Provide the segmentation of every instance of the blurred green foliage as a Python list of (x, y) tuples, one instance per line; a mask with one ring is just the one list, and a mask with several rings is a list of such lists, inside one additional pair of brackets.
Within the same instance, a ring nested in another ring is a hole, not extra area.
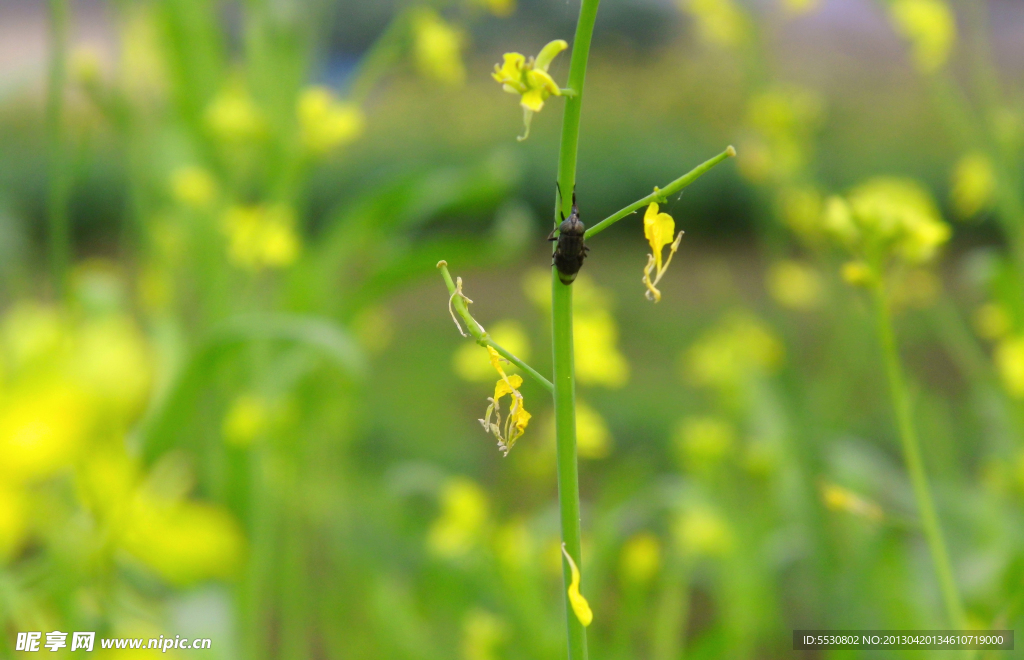
[[(99, 636), (212, 636), (211, 658), (549, 658), (564, 653), (552, 410), (544, 392), (528, 379), (521, 388), (535, 418), (506, 459), (478, 424), (493, 377), (484, 352), (452, 329), (433, 264), (443, 257), (463, 279), (475, 314), (505, 347), (550, 373), (546, 236), (561, 99), (550, 97), (520, 145), (521, 112), (487, 75), (506, 50), (533, 52), (552, 39), (570, 37), (574, 7), (474, 0), (373, 7), (357, 3), (170, 0), (104, 4), (113, 37), (106, 52), (66, 45), (67, 65), (0, 95), (0, 654), (11, 655), (17, 631), (96, 630)], [(655, 307), (643, 297), (644, 235), (638, 217), (602, 234), (575, 285), (584, 543), (582, 589), (595, 613), (590, 643), (596, 658), (767, 658), (787, 655), (793, 628), (945, 628), (947, 623), (899, 446), (867, 297), (856, 287), (875, 249), (917, 256), (870, 264), (888, 283), (926, 465), (971, 628), (1013, 628), (1022, 622), (1024, 455), (1024, 223), (1020, 89), (990, 62), (987, 3), (950, 7), (942, 0), (745, 3), (738, 0), (682, 0), (669, 6), (607, 1), (599, 20), (583, 118), (578, 190), (584, 222), (594, 222), (733, 142), (740, 157), (663, 207), (686, 232)], [(869, 34), (892, 51), (858, 65), (833, 54), (786, 48), (789, 38), (844, 21), (849, 11), (867, 19)], [(52, 251), (63, 221), (71, 239), (69, 261)], [(566, 63), (555, 59), (550, 75), (564, 81)]]

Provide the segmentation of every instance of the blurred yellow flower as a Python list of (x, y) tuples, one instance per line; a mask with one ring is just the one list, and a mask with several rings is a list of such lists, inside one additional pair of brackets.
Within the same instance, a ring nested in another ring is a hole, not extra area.
[(465, 555), (481, 541), (488, 521), (489, 506), (487, 496), (481, 487), (473, 481), (464, 477), (451, 477), (442, 485), (440, 496), (441, 513), (431, 526), (427, 538), (427, 547), (435, 555), (445, 558), (457, 558)]
[(871, 285), (875, 280), (874, 273), (868, 264), (861, 260), (852, 260), (843, 264), (841, 268), (841, 276), (844, 281), (852, 286), (859, 286), (866, 287)]
[(684, 461), (691, 469), (704, 469), (714, 467), (734, 451), (736, 433), (733, 425), (726, 420), (717, 417), (695, 416), (684, 418), (676, 429), (675, 442)]
[(108, 409), (125, 417), (135, 414), (147, 400), (153, 375), (153, 359), (148, 344), (134, 323), (127, 316), (111, 315), (86, 322), (78, 329), (70, 371), (92, 399)]
[(809, 265), (795, 260), (783, 260), (772, 265), (768, 274), (768, 290), (773, 299), (781, 305), (788, 308), (799, 310), (807, 310), (812, 309), (820, 305), (822, 298), (822, 286), (821, 279), (816, 269)]
[(34, 386), (5, 392), (0, 411), (0, 473), (0, 483), (7, 482), (12, 483), (36, 480), (50, 476), (68, 466), (76, 459), (92, 420), (87, 394), (55, 378)]
[(533, 113), (541, 110), (547, 98), (553, 95), (558, 96), (562, 95), (562, 91), (547, 72), (551, 63), (557, 55), (569, 46), (564, 40), (554, 40), (545, 45), (536, 58), (527, 58), (519, 53), (504, 53), (502, 65), (495, 65), (492, 76), (508, 93), (521, 95), (520, 103), (524, 110), (524, 120), (525, 132), (518, 140), (525, 140), (528, 136)]
[(253, 394), (245, 394), (235, 398), (222, 421), (222, 433), (225, 442), (229, 445), (241, 448), (250, 446), (261, 433), (265, 431), (269, 424), (271, 415), (270, 407), (265, 399)]
[(0, 482), (0, 566), (7, 561), (20, 547), (27, 533), (27, 517), (25, 495), (22, 490), (15, 488), (12, 484)]
[(461, 85), (465, 79), (465, 68), (463, 64), (461, 52), (467, 38), (463, 31), (449, 24), (436, 11), (421, 6), (414, 14), (412, 19), (414, 60), (419, 73), (426, 78), (448, 85)]
[(662, 552), (661, 545), (656, 536), (648, 532), (642, 532), (633, 536), (624, 544), (620, 559), (620, 575), (624, 583), (642, 585), (649, 583), (661, 569), (662, 559)]
[(586, 385), (600, 385), (614, 389), (623, 387), (629, 379), (629, 367), (628, 363), (617, 347), (618, 329), (614, 319), (609, 312), (601, 309), (596, 309), (588, 312), (578, 311), (574, 320), (574, 345), (576, 373), (579, 382)]
[(612, 447), (612, 437), (606, 423), (600, 413), (577, 397), (576, 408), (577, 453), (580, 458), (589, 459), (601, 459), (606, 457), (610, 454)]
[(685, 510), (678, 519), (674, 529), (676, 542), (683, 553), (691, 558), (723, 556), (732, 550), (734, 543), (733, 533), (728, 523), (715, 511), (703, 505), (694, 505)]
[(496, 660), (499, 656), (497, 649), (508, 637), (508, 628), (502, 620), (493, 614), (484, 610), (475, 608), (466, 613), (463, 619), (462, 632), (462, 660)]
[(493, 547), (496, 556), (502, 567), (508, 570), (520, 570), (533, 564), (536, 547), (536, 540), (525, 522), (521, 519), (516, 519), (502, 525), (495, 534)]
[(996, 303), (986, 303), (976, 309), (973, 316), (974, 326), (980, 337), (989, 340), (997, 340), (1007, 335), (1013, 328), (1012, 318), (1004, 307)]
[(173, 171), (171, 175), (171, 191), (175, 201), (186, 207), (198, 210), (208, 209), (215, 200), (217, 193), (217, 182), (207, 169), (195, 166), (184, 166)]
[(734, 313), (727, 316), (706, 332), (688, 349), (682, 355), (683, 374), (692, 383), (699, 386), (709, 386), (727, 390), (734, 388), (750, 375), (774, 372), (782, 362), (784, 351), (781, 343), (764, 323), (757, 318), (744, 313)]
[(816, 244), (823, 235), (822, 216), (823, 199), (821, 193), (812, 186), (786, 186), (780, 190), (776, 198), (776, 206), (777, 212), (787, 226), (800, 238), (812, 245)]
[[(483, 351), (476, 343), (462, 343), (453, 355), (453, 368), (456, 374), (468, 381), (489, 381), (493, 376), (493, 370), (488, 352)], [(493, 324), (488, 331), (493, 340), (514, 355), (523, 360), (529, 360), (530, 348), (528, 336), (521, 323), (512, 319), (506, 319)], [(510, 370), (515, 369), (514, 365), (509, 365)]]
[(228, 238), (228, 257), (232, 264), (256, 272), (266, 267), (279, 268), (291, 265), (297, 259), (300, 248), (300, 241), (294, 230), (295, 218), (291, 209), (283, 205), (265, 206), (232, 206), (223, 215), (222, 226)]
[(749, 17), (731, 0), (677, 0), (682, 11), (691, 15), (695, 20), (702, 38), (715, 45), (727, 47), (735, 47), (741, 45), (749, 40), (751, 29)]
[[(680, 244), (683, 233), (681, 230), (673, 239), (675, 227), (673, 218), (668, 213), (659, 213), (659, 205), (652, 202), (647, 208), (644, 218), (644, 233), (652, 251), (649, 255), (642, 280), (647, 289), (645, 294), (648, 299), (657, 302), (661, 300), (661, 293), (656, 287), (670, 263)], [(663, 250), (664, 246), (669, 246), (668, 258), (663, 260)], [(651, 272), (657, 270), (653, 283), (650, 278)]]
[(500, 17), (506, 17), (514, 13), (516, 6), (516, 0), (470, 0), (471, 3), (483, 6), (494, 15)]
[(824, 484), (822, 488), (822, 498), (825, 505), (828, 509), (839, 512), (844, 512), (875, 521), (880, 521), (883, 517), (882, 509), (876, 504), (843, 487), (833, 484)]
[(1019, 399), (1024, 399), (1024, 334), (1004, 339), (997, 345), (994, 355), (995, 366), (1006, 391), (1013, 397)]
[(952, 176), (950, 196), (954, 210), (960, 218), (965, 219), (973, 217), (990, 207), (995, 197), (997, 181), (995, 171), (991, 161), (983, 152), (973, 152), (962, 157), (955, 166)]
[(206, 124), (214, 137), (228, 143), (237, 143), (261, 139), (265, 135), (267, 128), (263, 115), (243, 85), (235, 83), (224, 88), (206, 109), (205, 118)]
[(54, 357), (54, 355), (70, 348), (72, 338), (66, 329), (60, 313), (55, 308), (33, 303), (18, 303), (9, 310), (4, 318), (2, 329), (3, 346), (12, 367), (16, 370), (29, 368)]
[(244, 537), (234, 518), (224, 508), (195, 502), (167, 500), (153, 496), (142, 490), (135, 497), (126, 526), (123, 542), (125, 550), (171, 584), (186, 585), (213, 578), (226, 579), (234, 577), (242, 565), (245, 549)]
[(567, 591), (568, 598), (573, 611), (580, 622), (584, 627), (588, 627), (591, 623), (593, 619), (593, 614), (589, 605), (586, 599), (580, 592), (581, 575), (577, 565), (567, 551), (564, 542), (561, 547), (562, 553), (569, 565), (571, 573), (571, 581)]
[(321, 86), (313, 86), (302, 91), (297, 102), (297, 111), (301, 142), (308, 152), (316, 156), (324, 156), (337, 148), (354, 140), (362, 133), (365, 123), (363, 111), (355, 104), (338, 101), (329, 88)]
[(924, 73), (932, 73), (941, 68), (947, 61), (956, 39), (956, 22), (952, 11), (943, 0), (894, 0), (889, 6), (889, 14), (896, 30), (910, 42), (913, 60), (916, 67)]

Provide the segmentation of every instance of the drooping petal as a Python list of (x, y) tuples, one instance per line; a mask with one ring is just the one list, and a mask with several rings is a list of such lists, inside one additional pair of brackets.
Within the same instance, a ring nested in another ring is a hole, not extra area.
[(657, 268), (659, 272), (663, 270), (662, 261), (662, 248), (672, 243), (674, 236), (674, 220), (668, 213), (659, 213), (659, 204), (651, 203), (648, 207), (644, 219), (644, 234), (651, 247)]
[(496, 401), (505, 395), (510, 394), (518, 390), (521, 386), (523, 381), (521, 376), (514, 374), (513, 375), (498, 380), (495, 387), (494, 398)]
[(536, 67), (546, 72), (554, 58), (569, 46), (566, 41), (559, 39), (552, 41), (545, 45), (537, 56), (535, 62)]
[(572, 558), (567, 551), (563, 542), (561, 551), (569, 564), (571, 572), (571, 582), (568, 588), (567, 593), (571, 606), (581, 624), (585, 627), (589, 626), (593, 619), (593, 614), (587, 601), (582, 595), (579, 590), (581, 577), (580, 572)]

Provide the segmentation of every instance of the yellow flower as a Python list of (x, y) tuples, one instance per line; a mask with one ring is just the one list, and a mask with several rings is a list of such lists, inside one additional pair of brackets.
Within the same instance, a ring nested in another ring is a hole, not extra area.
[[(456, 351), (453, 356), (453, 368), (456, 374), (468, 381), (489, 381), (493, 376), (492, 366), (489, 360), (489, 355), (485, 355), (475, 343), (463, 343)], [(523, 327), (517, 320), (502, 320), (489, 327), (489, 333), (493, 340), (514, 355), (524, 360), (529, 360), (529, 339)]]
[(355, 104), (338, 101), (328, 88), (321, 86), (314, 86), (304, 90), (299, 97), (297, 104), (297, 111), (301, 142), (308, 152), (316, 156), (324, 156), (335, 149), (356, 139), (363, 131), (365, 120), (362, 110)]
[(996, 348), (994, 358), (997, 371), (1006, 390), (1013, 398), (1024, 399), (1024, 335), (1003, 339)]
[(971, 218), (989, 207), (992, 203), (995, 195), (997, 182), (995, 171), (990, 159), (984, 153), (976, 152), (965, 155), (958, 161), (952, 176), (951, 200), (955, 211), (960, 218)]
[(237, 143), (261, 139), (266, 133), (266, 123), (261, 112), (243, 85), (235, 83), (225, 88), (211, 103), (206, 111), (205, 119), (207, 126), (215, 137), (229, 143)]
[(580, 458), (589, 459), (599, 459), (607, 457), (611, 451), (612, 440), (610, 431), (600, 413), (585, 403), (577, 397), (576, 410), (577, 452)]
[(145, 339), (128, 316), (112, 315), (89, 321), (79, 328), (76, 337), (74, 355), (68, 370), (76, 379), (83, 391), (109, 411), (119, 414), (123, 419), (131, 418), (146, 402), (153, 376), (153, 357)]
[(746, 377), (760, 373), (771, 373), (781, 364), (784, 352), (781, 343), (764, 323), (755, 317), (740, 313), (729, 315), (700, 337), (682, 356), (683, 375), (695, 385), (713, 387), (728, 391), (741, 385)]
[(489, 612), (479, 609), (471, 609), (463, 619), (462, 660), (496, 660), (498, 656), (497, 649), (508, 636), (508, 629), (502, 620)]
[(935, 72), (945, 64), (956, 39), (956, 24), (954, 15), (947, 4), (941, 0), (895, 0), (889, 7), (890, 18), (895, 28), (911, 45), (913, 61), (920, 71), (927, 73)]
[(735, 442), (735, 430), (729, 422), (715, 417), (688, 417), (683, 420), (677, 429), (675, 440), (687, 465), (694, 469), (710, 468), (719, 463), (732, 452)]
[(206, 169), (195, 166), (186, 166), (176, 169), (171, 175), (171, 191), (175, 201), (184, 206), (197, 210), (203, 210), (209, 208), (217, 195), (217, 185), (215, 179)]
[(445, 480), (440, 493), (441, 515), (432, 525), (428, 533), (427, 542), (428, 549), (437, 556), (448, 558), (457, 558), (465, 555), (480, 541), (487, 523), (489, 506), (487, 496), (481, 487), (473, 481), (464, 477), (455, 477)]
[(413, 17), (413, 33), (414, 37), (413, 48), (416, 67), (422, 76), (447, 85), (461, 85), (465, 78), (465, 70), (460, 52), (466, 39), (462, 31), (450, 25), (435, 11), (425, 8), (420, 8)]
[(678, 519), (674, 530), (677, 544), (684, 554), (696, 558), (704, 556), (709, 557), (721, 556), (730, 552), (734, 543), (733, 534), (727, 522), (713, 510), (705, 506), (698, 505), (688, 508)]
[[(516, 374), (506, 377), (502, 371), (503, 377), (497, 381), (493, 398), (487, 399), (491, 402), (486, 411), (485, 418), (479, 420), (486, 431), (494, 435), (498, 442), (498, 448), (506, 457), (513, 445), (524, 433), (529, 421), (532, 417), (530, 413), (525, 410), (523, 398), (518, 389), (522, 384), (522, 378)], [(500, 399), (506, 395), (511, 395), (511, 409), (504, 425), (501, 424)], [(494, 415), (495, 421), (490, 421)]]
[(71, 464), (77, 457), (92, 420), (87, 394), (59, 381), (50, 381), (34, 387), (5, 392), (3, 402), (0, 406), (0, 457), (0, 482), (20, 482), (38, 480), (52, 475)]
[(822, 295), (822, 286), (820, 277), (813, 267), (794, 260), (785, 260), (773, 264), (768, 274), (768, 290), (772, 297), (781, 305), (792, 309), (805, 310), (815, 308), (820, 304)]
[(679, 0), (679, 5), (681, 10), (690, 14), (696, 21), (702, 37), (707, 41), (716, 45), (727, 47), (736, 47), (749, 39), (750, 30), (749, 17), (731, 0)]
[(222, 434), (226, 443), (236, 447), (248, 447), (267, 428), (270, 418), (270, 409), (264, 398), (254, 395), (248, 394), (237, 397), (232, 403), (222, 423)]
[(861, 286), (865, 287), (869, 286), (876, 280), (873, 272), (869, 265), (862, 261), (858, 260), (853, 260), (843, 264), (841, 268), (841, 276), (844, 281), (852, 286)]
[(571, 572), (571, 582), (568, 588), (567, 593), (570, 604), (577, 618), (584, 627), (588, 627), (591, 623), (593, 619), (593, 614), (587, 601), (580, 592), (580, 585), (581, 577), (580, 572), (572, 558), (567, 551), (564, 542), (561, 547), (564, 556), (569, 565)]
[(564, 40), (555, 40), (548, 43), (535, 58), (527, 58), (519, 53), (506, 53), (503, 57), (503, 63), (495, 66), (492, 76), (508, 93), (521, 95), (520, 103), (524, 110), (524, 119), (525, 133), (518, 140), (525, 140), (528, 136), (533, 113), (541, 110), (547, 98), (553, 95), (560, 96), (562, 91), (547, 72), (554, 57), (569, 46)]
[(226, 211), (223, 220), (223, 228), (229, 239), (228, 255), (230, 260), (234, 265), (250, 270), (256, 271), (266, 267), (284, 267), (293, 263), (297, 257), (300, 247), (299, 240), (294, 230), (294, 215), (288, 207), (281, 205), (271, 206), (233, 206)]
[[(645, 294), (648, 299), (657, 302), (661, 300), (661, 293), (656, 287), (670, 263), (680, 244), (683, 233), (681, 230), (673, 239), (675, 228), (673, 217), (666, 213), (659, 213), (659, 205), (653, 201), (647, 208), (644, 218), (644, 234), (650, 245), (652, 251), (648, 256), (648, 260), (642, 280), (647, 289)], [(663, 249), (666, 245), (670, 246), (668, 257), (663, 262)], [(651, 272), (656, 270), (656, 275), (654, 281), (650, 279)]]
[(990, 340), (997, 340), (1005, 336), (1011, 331), (1013, 323), (1011, 318), (1005, 307), (995, 303), (987, 303), (976, 309), (973, 318), (975, 329), (981, 337)]
[(589, 385), (602, 385), (609, 388), (620, 388), (625, 385), (629, 378), (629, 365), (625, 358), (617, 348), (618, 330), (614, 319), (608, 311), (601, 309), (596, 309), (589, 311), (579, 311), (574, 320), (574, 350), (576, 361), (576, 375), (581, 383)]
[(875, 521), (883, 519), (883, 513), (880, 507), (876, 504), (843, 487), (832, 484), (827, 484), (822, 487), (822, 497), (825, 504), (830, 510), (848, 513)]
[(620, 574), (624, 582), (641, 585), (649, 583), (661, 568), (662, 558), (661, 544), (655, 536), (647, 532), (641, 532), (630, 538), (623, 547), (620, 562)]

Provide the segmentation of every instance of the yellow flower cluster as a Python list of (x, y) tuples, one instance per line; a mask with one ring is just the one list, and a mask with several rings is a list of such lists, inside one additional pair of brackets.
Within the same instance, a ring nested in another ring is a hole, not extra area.
[(956, 22), (952, 10), (943, 0), (894, 0), (889, 6), (890, 19), (897, 31), (910, 43), (914, 64), (922, 72), (931, 73), (941, 68), (947, 61), (956, 40)]
[(995, 197), (997, 181), (992, 161), (983, 153), (975, 152), (964, 155), (958, 162), (953, 172), (950, 196), (954, 210), (959, 217), (965, 219), (973, 217), (990, 207)]
[[(834, 196), (828, 200), (825, 211), (825, 225), (827, 230), (856, 256), (867, 261), (865, 265), (873, 270), (891, 257), (911, 265), (926, 263), (934, 258), (940, 246), (949, 239), (951, 232), (948, 224), (944, 222), (930, 194), (914, 180), (880, 177), (868, 181), (852, 190), (845, 198)], [(856, 279), (856, 274), (852, 271), (847, 274)]]
[[(675, 231), (674, 219), (667, 213), (659, 212), (659, 205), (652, 202), (647, 208), (644, 218), (644, 233), (652, 251), (648, 256), (648, 260), (642, 280), (647, 290), (645, 294), (648, 300), (659, 302), (661, 298), (661, 292), (656, 288), (679, 246), (683, 234), (682, 230), (673, 238)], [(663, 258), (663, 250), (665, 246), (669, 246), (669, 252), (667, 258)], [(651, 280), (651, 271), (655, 272), (655, 279)]]
[(413, 42), (414, 59), (418, 72), (428, 79), (447, 85), (461, 85), (465, 79), (465, 68), (463, 64), (461, 54), (466, 38), (462, 31), (446, 22), (436, 11), (426, 8), (418, 8), (412, 16)]
[(314, 86), (302, 91), (297, 102), (297, 114), (301, 143), (310, 154), (321, 157), (326, 155), (338, 148), (355, 140), (363, 131), (365, 124), (365, 118), (362, 111), (356, 104), (339, 101), (328, 88), (321, 86)]
[(295, 220), (293, 211), (288, 206), (276, 205), (232, 206), (226, 210), (222, 219), (222, 229), (228, 239), (228, 256), (231, 263), (238, 267), (253, 271), (258, 271), (267, 268), (281, 268), (291, 265), (296, 259), (300, 250), (300, 241), (294, 229)]
[[(486, 431), (494, 435), (498, 442), (498, 448), (506, 457), (518, 438), (523, 435), (532, 416), (524, 407), (523, 397), (518, 388), (522, 385), (522, 377), (517, 374), (507, 376), (502, 365), (503, 358), (491, 347), (487, 346), (490, 357), (491, 364), (500, 376), (495, 387), (494, 396), (488, 399), (490, 403), (485, 414), (485, 418), (479, 420)], [(511, 398), (511, 409), (502, 427), (500, 408), (500, 399), (508, 394)]]
[(507, 93), (520, 95), (520, 103), (524, 111), (524, 120), (525, 132), (518, 140), (525, 140), (528, 136), (533, 113), (538, 112), (542, 109), (545, 101), (552, 95), (559, 96), (562, 91), (547, 72), (551, 63), (557, 55), (569, 46), (564, 40), (554, 40), (545, 45), (536, 58), (527, 58), (519, 53), (504, 53), (502, 65), (496, 64), (492, 76)]

